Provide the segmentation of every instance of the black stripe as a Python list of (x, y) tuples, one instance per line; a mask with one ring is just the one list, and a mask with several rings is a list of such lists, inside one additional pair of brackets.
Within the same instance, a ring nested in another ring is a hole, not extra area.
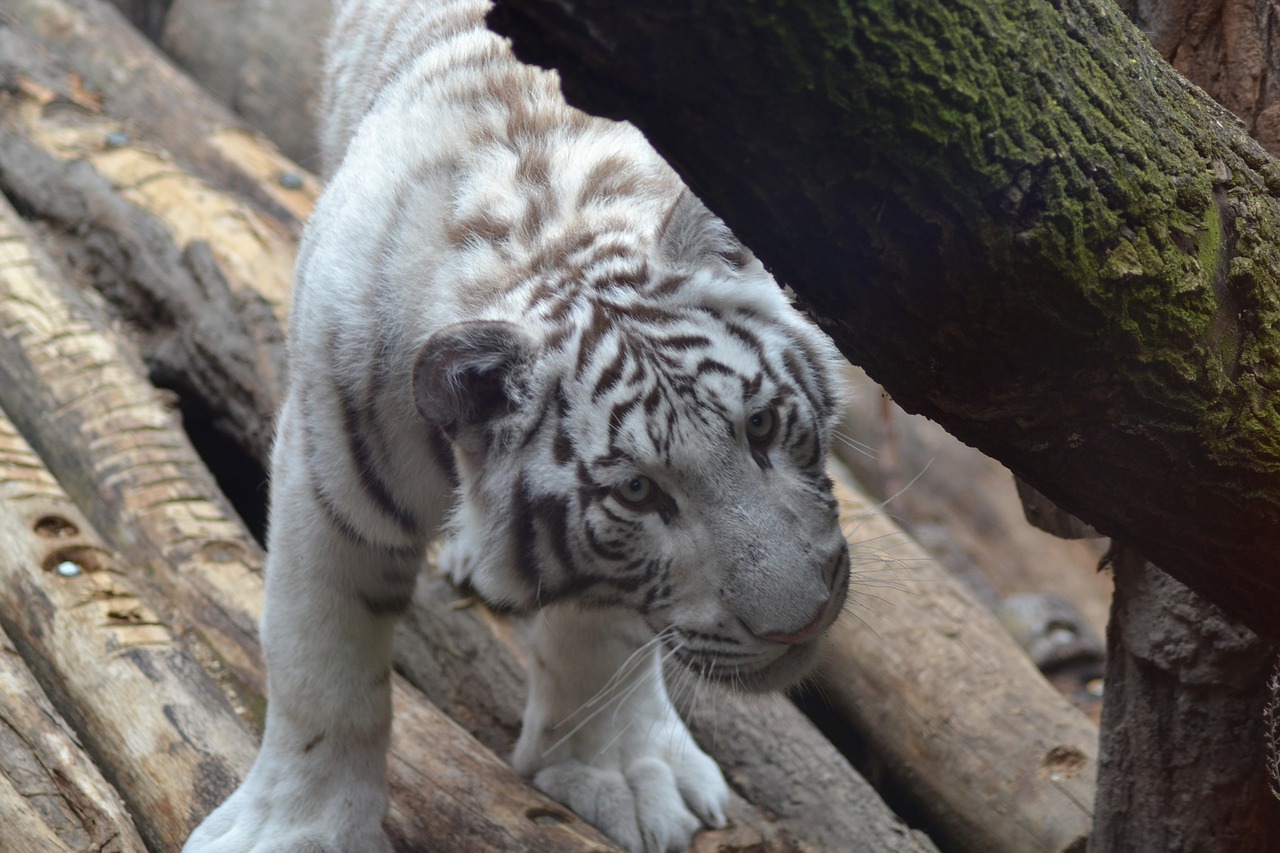
[(591, 398), (593, 403), (619, 383), (626, 363), (626, 351), (620, 340), (614, 357), (601, 372), (593, 389)]
[(415, 516), (396, 501), (386, 480), (381, 476), (367, 435), (377, 433), (375, 426), (355, 404), (349, 393), (335, 380), (333, 386), (337, 399), (348, 448), (361, 485), (365, 492), (382, 512), (393, 519), (403, 532), (414, 537), (420, 536), (419, 524)]

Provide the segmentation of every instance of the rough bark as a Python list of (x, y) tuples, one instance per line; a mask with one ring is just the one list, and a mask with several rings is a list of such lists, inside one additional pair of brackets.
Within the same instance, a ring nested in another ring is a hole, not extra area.
[(1280, 384), (1280, 168), (1243, 132), (1237, 121), (1169, 67), (1113, 5), (1097, 0), (935, 3), (665, 2), (638, 4), (504, 0), (490, 22), (512, 37), (523, 59), (560, 68), (569, 100), (591, 112), (633, 119), (713, 209), (798, 293), (852, 361), (865, 367), (906, 409), (922, 413), (1001, 461), (1066, 510), (1128, 543), (1261, 633), (1279, 633), (1280, 574), (1280, 412), (1273, 403)]
[(1268, 0), (1120, 0), (1119, 7), (1139, 26), (1167, 61), (1244, 121), (1247, 131), (1274, 155), (1280, 152), (1280, 50), (1280, 33), (1277, 29), (1277, 8)]
[(1221, 611), (1129, 550), (1121, 548), (1113, 562), (1117, 582), (1115, 608), (1110, 631), (1096, 815), (1092, 848), (1099, 851), (1157, 850), (1179, 853), (1205, 850), (1280, 851), (1280, 801), (1270, 792), (1265, 761), (1264, 703), (1268, 695), (1266, 677), (1277, 647), (1226, 617)]
[(930, 834), (946, 849), (997, 851), (1083, 851), (1092, 819), (1097, 729), (1052, 688), (985, 609), (869, 501), (846, 484), (837, 483), (843, 520), (856, 562), (848, 616), (834, 625), (817, 678), (823, 698), (854, 728), (856, 743), (892, 787), (929, 821)]

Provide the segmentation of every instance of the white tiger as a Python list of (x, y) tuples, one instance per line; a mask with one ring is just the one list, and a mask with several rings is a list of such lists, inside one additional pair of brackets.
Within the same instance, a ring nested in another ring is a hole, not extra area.
[[(691, 195), (633, 127), (587, 116), (564, 105), (555, 74), (522, 66), (483, 24), (488, 0), (339, 0), (329, 48), (324, 146), (331, 176), (300, 248), (290, 332), (288, 385), (274, 448), (266, 599), (262, 632), (270, 678), (266, 728), (259, 757), (241, 787), (192, 834), (187, 851), (383, 851), (392, 632), (408, 605), (427, 543), (443, 535), (442, 566), (497, 606), (532, 615), (530, 694), (513, 762), (516, 769), (632, 851), (682, 849), (700, 826), (722, 827), (728, 790), (718, 767), (693, 742), (665, 692), (661, 658), (671, 656), (696, 675), (764, 689), (798, 679), (845, 600), (850, 563), (824, 463), (838, 400), (837, 356), (830, 342), (794, 310), (771, 277)], [(583, 709), (606, 685), (619, 698), (610, 713), (590, 717)]]

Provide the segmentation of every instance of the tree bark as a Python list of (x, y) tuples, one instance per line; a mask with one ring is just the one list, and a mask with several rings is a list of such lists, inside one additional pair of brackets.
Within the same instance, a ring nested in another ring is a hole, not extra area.
[(1277, 8), (1268, 0), (1119, 0), (1118, 6), (1140, 27), (1163, 57), (1176, 68), (1244, 121), (1249, 134), (1274, 155), (1280, 152), (1280, 55), (1277, 49)]
[(1113, 562), (1117, 585), (1109, 642), (1099, 773), (1099, 795), (1092, 845), (1097, 851), (1158, 850), (1176, 853), (1205, 850), (1280, 851), (1280, 801), (1270, 792), (1265, 762), (1264, 703), (1268, 695), (1266, 676), (1276, 651), (1275, 644), (1232, 622), (1221, 611), (1129, 550), (1120, 548)]
[(1114, 6), (1101, 0), (936, 3), (664, 2), (642, 4), (503, 0), (491, 21), (528, 61), (560, 68), (568, 100), (590, 112), (633, 120), (693, 187), (803, 300), (852, 361), (865, 367), (906, 409), (924, 414), (1001, 461), (1064, 509), (1125, 541), (1260, 633), (1280, 635), (1280, 410), (1273, 404), (1280, 381), (1280, 169), (1227, 113), (1173, 71)]

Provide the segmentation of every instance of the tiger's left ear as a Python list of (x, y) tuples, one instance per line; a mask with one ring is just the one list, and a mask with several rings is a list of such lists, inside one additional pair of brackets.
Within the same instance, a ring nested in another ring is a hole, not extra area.
[(527, 390), (527, 379), (536, 348), (532, 339), (514, 324), (501, 321), (471, 321), (448, 326), (432, 335), (421, 347), (415, 360), (412, 382), (416, 407), (426, 420), (440, 426), (452, 440), (466, 442), (468, 437), (477, 435), (476, 429), (515, 411), (524, 400)]
[(659, 229), (658, 242), (660, 256), (677, 266), (695, 266), (711, 261), (719, 261), (739, 270), (746, 268), (754, 259), (752, 253), (737, 239), (723, 222), (708, 210), (690, 190), (684, 189), (679, 197), (668, 211)]

